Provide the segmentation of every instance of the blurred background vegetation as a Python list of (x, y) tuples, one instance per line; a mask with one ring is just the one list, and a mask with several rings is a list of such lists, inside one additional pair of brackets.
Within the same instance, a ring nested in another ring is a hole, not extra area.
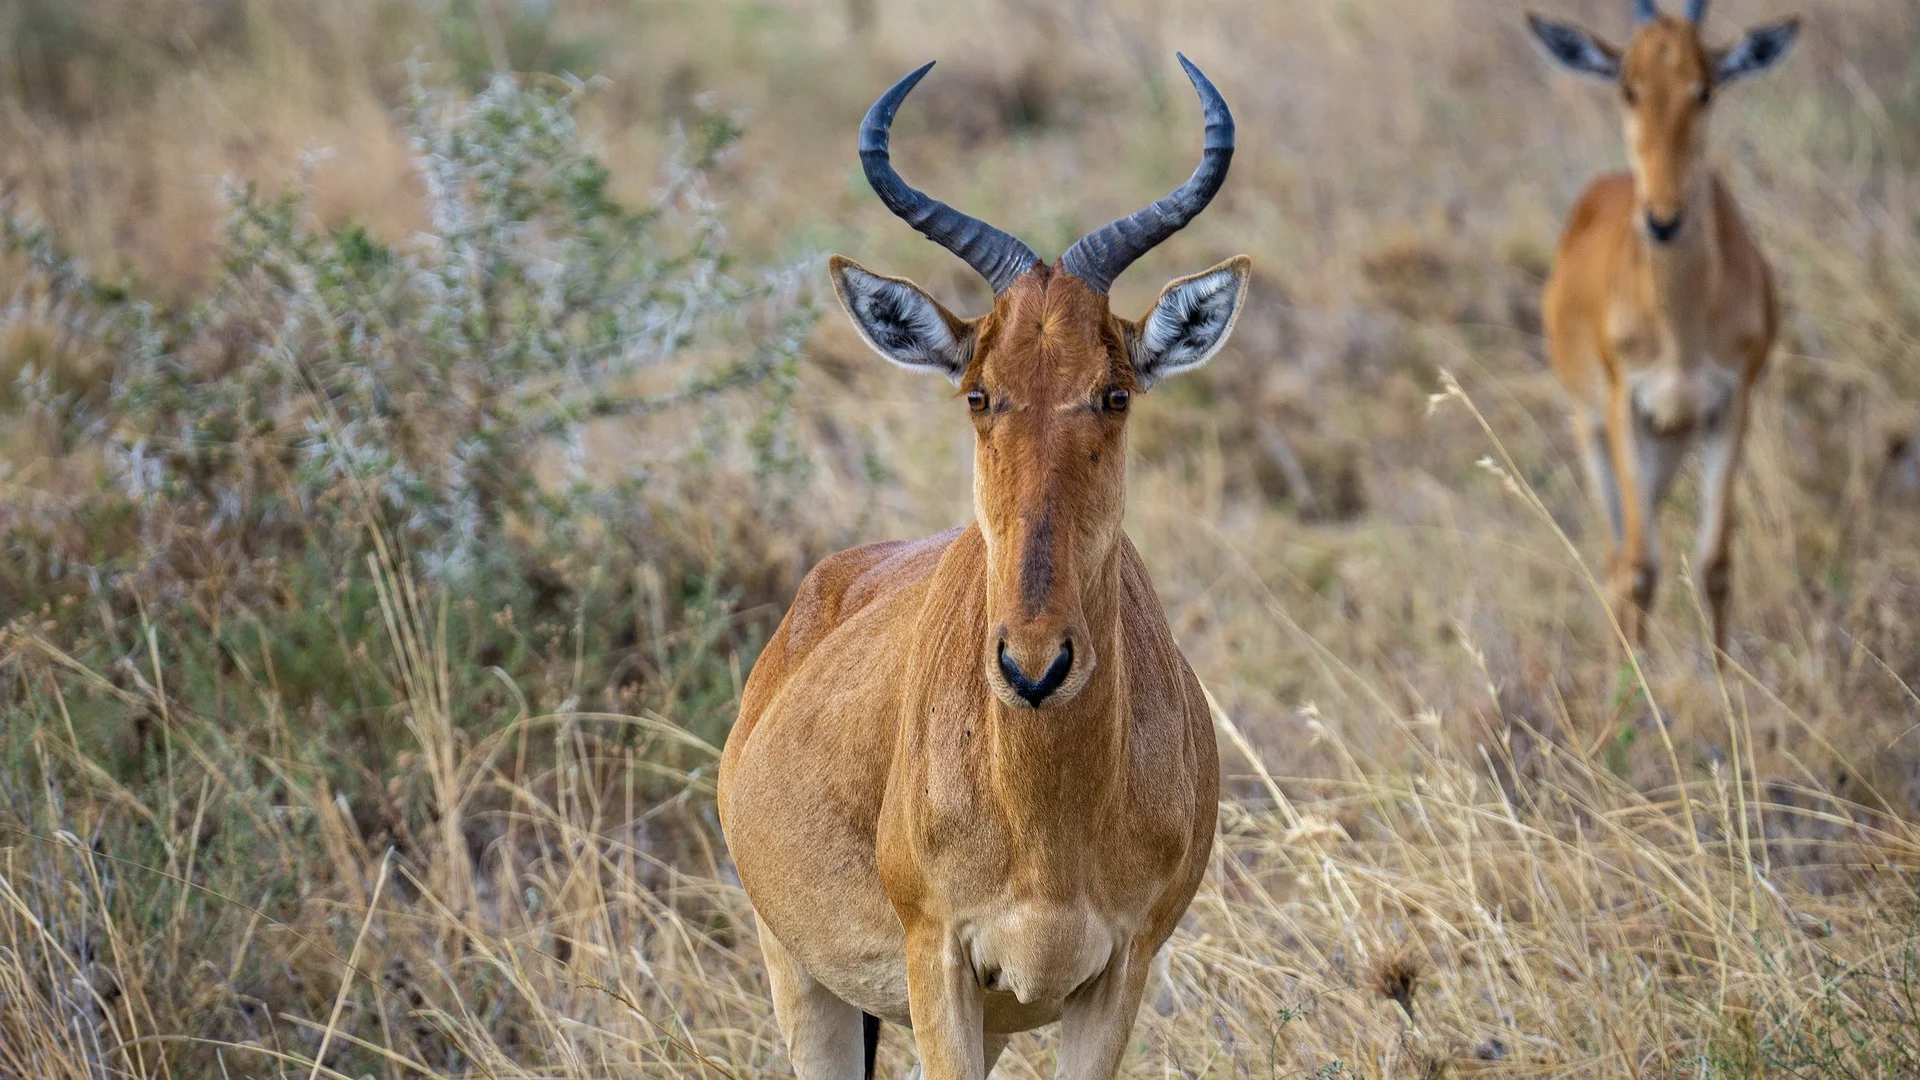
[[(1786, 313), (1740, 482), (1733, 666), (1716, 678), (1681, 561), (1696, 495), (1685, 477), (1667, 519), (1673, 568), (1643, 670), (1623, 664), (1589, 575), (1600, 549), (1540, 340), (1538, 299), (1564, 213), (1587, 178), (1624, 160), (1610, 93), (1549, 71), (1525, 35), (1521, 6), (1492, 0), (1123, 1), (637, 0), (0, 0), (0, 1076), (748, 1074), (784, 1069), (748, 918), (711, 812), (711, 770), (745, 675), (809, 565), (841, 546), (950, 528), (970, 516), (970, 443), (948, 389), (887, 367), (830, 310), (818, 256), (833, 250), (923, 283), (963, 314), (985, 310), (985, 286), (886, 212), (860, 179), (853, 135), (872, 97), (917, 63), (941, 60), (896, 124), (896, 162), (914, 183), (1055, 255), (1076, 236), (1171, 189), (1197, 160), (1198, 114), (1171, 52), (1190, 54), (1224, 90), (1240, 125), (1233, 178), (1208, 213), (1116, 284), (1115, 307), (1137, 314), (1168, 278), (1250, 252), (1256, 291), (1225, 354), (1146, 399), (1133, 419), (1129, 520), (1184, 649), (1221, 705), (1226, 783), (1219, 861), (1156, 980), (1127, 1067), (1141, 1075), (1911, 1075), (1920, 1065), (1914, 874), (1920, 863), (1920, 233), (1920, 11), (1904, 0), (1814, 0), (1793, 58), (1715, 105), (1713, 148), (1778, 272)], [(1625, 0), (1565, 0), (1552, 10), (1623, 39)], [(1720, 0), (1708, 38), (1787, 12), (1769, 0)], [(1049, 1071), (1049, 1037), (1016, 1041), (1002, 1075)], [(884, 1067), (905, 1069), (911, 1040), (890, 1030)]]

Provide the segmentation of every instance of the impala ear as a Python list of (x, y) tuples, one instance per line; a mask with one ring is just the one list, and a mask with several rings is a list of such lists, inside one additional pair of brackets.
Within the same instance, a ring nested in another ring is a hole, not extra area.
[(937, 371), (957, 383), (971, 360), (974, 338), (972, 325), (956, 316), (910, 281), (874, 274), (838, 254), (829, 260), (829, 269), (837, 295), (865, 342), (884, 358), (905, 367)]
[(1618, 79), (1620, 71), (1618, 50), (1578, 26), (1545, 18), (1529, 11), (1527, 18), (1530, 28), (1554, 60), (1570, 70), (1609, 79)]
[(1161, 379), (1202, 365), (1225, 344), (1244, 302), (1250, 278), (1251, 259), (1242, 254), (1201, 273), (1173, 281), (1162, 292), (1136, 330), (1131, 343), (1131, 362), (1143, 390)]
[(1715, 84), (1724, 84), (1745, 76), (1757, 73), (1770, 67), (1786, 56), (1797, 36), (1799, 25), (1798, 16), (1752, 28), (1741, 40), (1730, 47), (1714, 52), (1713, 57)]

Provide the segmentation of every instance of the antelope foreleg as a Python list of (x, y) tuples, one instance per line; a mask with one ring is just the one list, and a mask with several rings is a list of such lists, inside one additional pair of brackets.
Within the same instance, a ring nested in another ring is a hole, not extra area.
[(910, 1014), (924, 1080), (983, 1080), (987, 1066), (984, 1042), (984, 992), (968, 958), (956, 937), (942, 924), (933, 922), (907, 927), (906, 944)]
[(1620, 542), (1611, 550), (1609, 570), (1615, 616), (1631, 650), (1643, 644), (1643, 623), (1657, 580), (1657, 555), (1648, 543), (1649, 522), (1634, 437), (1636, 425), (1629, 389), (1623, 384), (1612, 386), (1606, 420), (1606, 434), (1621, 517)]
[(1605, 418), (1583, 407), (1574, 414), (1572, 422), (1575, 438), (1580, 446), (1593, 497), (1607, 530), (1607, 549), (1610, 554), (1620, 546), (1622, 539), (1622, 521), (1621, 498), (1610, 448)]
[(1702, 432), (1702, 496), (1701, 519), (1696, 537), (1695, 570), (1708, 607), (1716, 665), (1726, 648), (1727, 618), (1731, 587), (1731, 542), (1734, 490), (1747, 424), (1747, 395), (1744, 389), (1734, 396), (1725, 412)]
[(1659, 575), (1658, 507), (1674, 479), (1685, 448), (1685, 438), (1660, 430), (1635, 404), (1629, 386), (1616, 387), (1608, 428), (1622, 506), (1623, 537), (1614, 568), (1619, 611), (1631, 645), (1644, 645), (1645, 621), (1653, 603)]
[(1114, 962), (1102, 973), (1067, 999), (1062, 1010), (1061, 1046), (1057, 1075), (1061, 1080), (1111, 1080), (1117, 1070), (1129, 1040), (1151, 966), (1151, 954), (1130, 945), (1116, 951)]

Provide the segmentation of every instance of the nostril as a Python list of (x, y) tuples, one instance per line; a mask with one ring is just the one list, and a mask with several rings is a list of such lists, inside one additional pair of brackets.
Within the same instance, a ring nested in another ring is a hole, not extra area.
[(1063, 641), (1059, 651), (1047, 669), (1037, 680), (1030, 677), (1008, 652), (1006, 643), (1003, 639), (999, 645), (998, 660), (1002, 675), (1016, 694), (1030, 706), (1037, 708), (1065, 682), (1072, 668), (1073, 652), (1070, 639)]
[(1677, 213), (1667, 219), (1662, 219), (1649, 209), (1644, 216), (1649, 235), (1658, 242), (1666, 242), (1672, 240), (1682, 226), (1683, 214)]

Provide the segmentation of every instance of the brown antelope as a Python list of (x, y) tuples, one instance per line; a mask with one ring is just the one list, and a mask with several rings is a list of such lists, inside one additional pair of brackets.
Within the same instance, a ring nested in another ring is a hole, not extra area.
[(911, 189), (889, 164), (889, 128), (899, 105), (932, 64), (907, 76), (874, 104), (861, 128), (860, 151), (869, 182), (889, 209), (980, 272), (996, 294), (990, 313), (962, 320), (913, 284), (834, 257), (829, 268), (839, 298), (866, 343), (894, 364), (943, 374), (958, 384), (975, 432), (973, 523), (923, 540), (871, 544), (832, 556), (813, 569), (754, 668), (720, 766), (719, 808), (732, 855), (758, 917), (776, 1017), (801, 1080), (869, 1076), (881, 1018), (911, 1026), (928, 1080), (983, 1078), (1012, 1033), (1061, 1021), (1060, 1076), (1110, 1078), (1123, 1054), (1155, 952), (1170, 935), (1202, 878), (1216, 825), (1218, 763), (1207, 701), (1175, 642), (1141, 558), (1123, 531), (1127, 418), (1133, 397), (1166, 376), (1204, 364), (1226, 341), (1245, 297), (1251, 263), (1244, 255), (1168, 285), (1139, 323), (1110, 313), (1108, 287), (1122, 270), (1201, 212), (1225, 180), (1233, 147), (1233, 120), (1215, 87), (1182, 57), (1206, 114), (1203, 163), (1172, 195), (1083, 237), (1052, 267), (1017, 239)]
[(1631, 169), (1594, 179), (1571, 213), (1545, 293), (1544, 318), (1550, 360), (1574, 402), (1576, 438), (1583, 444), (1592, 488), (1612, 531), (1611, 574), (1619, 620), (1632, 645), (1640, 645), (1659, 572), (1656, 511), (1690, 443), (1702, 446), (1702, 515), (1696, 539), (1695, 563), (1709, 608), (1716, 659), (1726, 647), (1733, 489), (1754, 385), (1764, 367), (1777, 327), (1770, 274), (1729, 190), (1704, 159), (1708, 109), (1721, 87), (1771, 66), (1786, 54), (1797, 33), (1797, 18), (1759, 26), (1729, 48), (1709, 50), (1699, 36), (1707, 0), (1690, 0), (1684, 19), (1662, 15), (1651, 0), (1635, 0), (1636, 33), (1623, 51), (1580, 28), (1529, 14), (1532, 30), (1562, 65), (1618, 84)]

